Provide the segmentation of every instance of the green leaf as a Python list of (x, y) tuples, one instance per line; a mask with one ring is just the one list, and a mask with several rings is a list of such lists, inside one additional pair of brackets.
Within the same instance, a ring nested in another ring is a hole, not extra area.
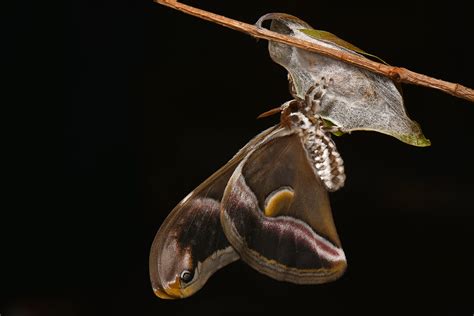
[(354, 45), (344, 40), (329, 32), (323, 30), (309, 29), (298, 29), (303, 33), (315, 39), (329, 42), (352, 51), (368, 56), (372, 57), (378, 60), (383, 63), (389, 65), (385, 61), (378, 57), (372, 54), (368, 53)]
[[(336, 125), (329, 120), (325, 119), (322, 119), (324, 127), (329, 127), (327, 128), (336, 127)], [(332, 134), (339, 137), (345, 134), (347, 134), (340, 130), (334, 130), (336, 131), (331, 131), (331, 135)]]

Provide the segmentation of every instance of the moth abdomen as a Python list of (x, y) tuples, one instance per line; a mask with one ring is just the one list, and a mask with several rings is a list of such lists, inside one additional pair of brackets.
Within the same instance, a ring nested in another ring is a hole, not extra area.
[(330, 135), (324, 131), (323, 127), (320, 121), (316, 119), (312, 121), (301, 112), (296, 112), (289, 114), (293, 119), (292, 128), (298, 129), (298, 133), (303, 143), (310, 160), (311, 161), (316, 173), (326, 189), (329, 191), (335, 191), (339, 189), (344, 185), (345, 179), (345, 174), (343, 161)]
[(314, 133), (314, 137), (308, 139), (305, 144), (313, 154), (313, 160), (315, 168), (324, 185), (328, 191), (335, 191), (339, 189), (344, 185), (345, 179), (344, 165), (343, 160), (329, 134), (328, 134), (319, 126)]

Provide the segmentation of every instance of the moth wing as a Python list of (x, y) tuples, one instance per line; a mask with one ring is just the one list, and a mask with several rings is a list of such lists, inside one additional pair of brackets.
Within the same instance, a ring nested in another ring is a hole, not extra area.
[(246, 157), (237, 166), (226, 187), (221, 204), (221, 222), (228, 240), (240, 255), (242, 260), (258, 271), (275, 279), (301, 284), (316, 284), (334, 280), (342, 275), (346, 267), (346, 260), (334, 223), (327, 192), (315, 172), (300, 138), (296, 133), (281, 128), (261, 142), (259, 146), (248, 152)]
[[(177, 205), (168, 216), (159, 229), (155, 237), (151, 248), (149, 260), (149, 267), (151, 283), (155, 294), (161, 298), (170, 299), (188, 297), (203, 287), (209, 277), (219, 269), (239, 258), (237, 254), (227, 240), (222, 230), (219, 217), (221, 199), (226, 185), (235, 168), (247, 154), (266, 134), (270, 133), (272, 129), (268, 129), (257, 136), (243, 148), (225, 165), (200, 185)], [(186, 284), (180, 279), (182, 271), (189, 271), (193, 279)]]

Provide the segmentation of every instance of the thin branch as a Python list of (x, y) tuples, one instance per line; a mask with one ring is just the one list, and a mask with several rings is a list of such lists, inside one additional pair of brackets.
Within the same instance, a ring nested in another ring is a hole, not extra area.
[(437, 89), (452, 95), (469, 101), (474, 102), (474, 90), (456, 83), (448, 82), (411, 71), (405, 68), (387, 65), (350, 53), (322, 46), (316, 43), (306, 41), (261, 28), (200, 9), (172, 0), (154, 0), (158, 3), (197, 17), (206, 20), (216, 23), (221, 25), (250, 35), (254, 37), (278, 42), (290, 45), (341, 60), (348, 63), (367, 69), (371, 71), (388, 77), (395, 81), (404, 83), (417, 85)]

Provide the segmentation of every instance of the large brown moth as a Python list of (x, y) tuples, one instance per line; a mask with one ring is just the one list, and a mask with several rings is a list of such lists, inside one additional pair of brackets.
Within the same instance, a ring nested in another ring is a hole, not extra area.
[(318, 114), (321, 99), (328, 87), (324, 79), (309, 89), (304, 99), (297, 97), (281, 106), (281, 123), (255, 137), (224, 166), (181, 201), (170, 214), (157, 232), (150, 252), (150, 274), (152, 286), (156, 295), (164, 299), (182, 298), (192, 295), (201, 288), (213, 273), (224, 266), (240, 258), (254, 269), (275, 279), (302, 284), (314, 284), (332, 281), (342, 275), (346, 267), (346, 260), (334, 225), (327, 191), (334, 191), (343, 186), (345, 178), (342, 160), (328, 132)]

